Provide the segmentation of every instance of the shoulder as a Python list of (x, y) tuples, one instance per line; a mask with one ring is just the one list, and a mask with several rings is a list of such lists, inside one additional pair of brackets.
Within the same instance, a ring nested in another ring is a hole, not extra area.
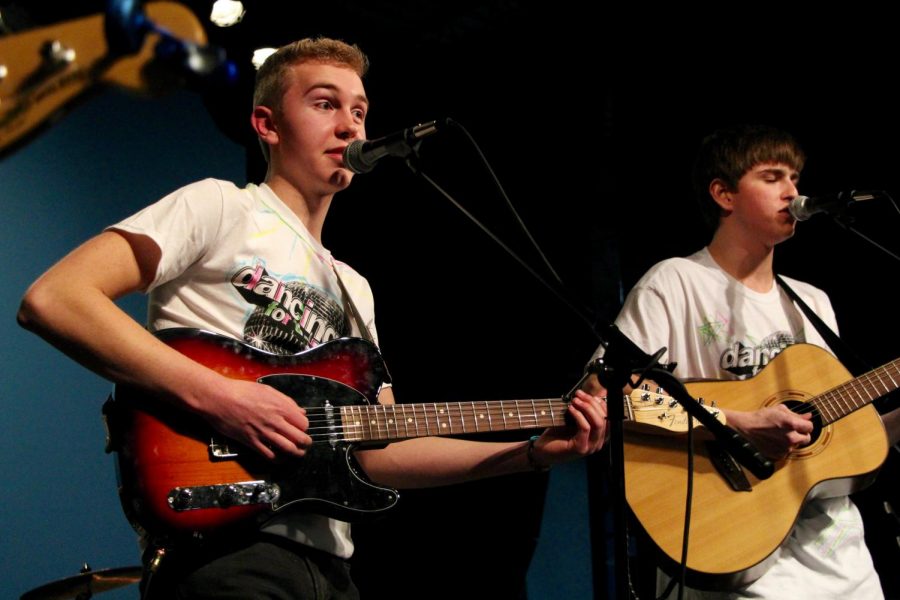
[(341, 279), (352, 294), (355, 289), (365, 289), (371, 296), (371, 288), (366, 278), (348, 264), (334, 259), (334, 267)]
[(695, 287), (701, 282), (722, 277), (721, 271), (711, 264), (707, 264), (701, 251), (688, 257), (680, 257), (670, 258), (657, 263), (648, 270), (636, 284), (634, 288), (642, 288), (658, 290), (669, 290), (674, 287), (683, 288)]
[(817, 309), (827, 309), (827, 312), (832, 313), (833, 311), (829, 297), (824, 291), (808, 283), (781, 275), (782, 279), (808, 304)]

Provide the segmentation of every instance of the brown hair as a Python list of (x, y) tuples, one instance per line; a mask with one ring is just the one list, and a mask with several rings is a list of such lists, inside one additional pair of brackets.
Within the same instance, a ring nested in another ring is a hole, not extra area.
[(740, 125), (718, 130), (704, 139), (693, 168), (693, 187), (704, 221), (713, 229), (717, 228), (721, 211), (709, 193), (709, 184), (716, 179), (720, 179), (730, 191), (735, 191), (742, 176), (760, 163), (783, 163), (800, 172), (805, 164), (805, 155), (792, 135), (776, 128), (762, 125)]

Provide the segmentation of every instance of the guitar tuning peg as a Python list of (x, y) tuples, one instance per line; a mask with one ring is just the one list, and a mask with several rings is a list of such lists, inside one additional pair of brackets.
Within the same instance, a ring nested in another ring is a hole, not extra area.
[(649, 384), (645, 383), (641, 385), (641, 389), (647, 391), (650, 389)]
[(48, 65), (56, 67), (72, 63), (76, 57), (76, 53), (74, 49), (66, 46), (58, 40), (53, 40), (45, 43), (41, 50), (42, 55)]
[(715, 408), (717, 405), (716, 399), (711, 402), (711, 406)]
[(663, 388), (658, 386), (656, 389), (656, 393), (659, 394), (663, 394), (664, 392)]
[(704, 400), (702, 397), (698, 397), (697, 400), (698, 404), (702, 406), (703, 404), (704, 406)]

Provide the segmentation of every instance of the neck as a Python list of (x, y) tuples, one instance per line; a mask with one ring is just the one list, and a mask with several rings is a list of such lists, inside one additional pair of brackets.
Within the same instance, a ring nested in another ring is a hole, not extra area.
[(324, 194), (305, 193), (285, 178), (274, 174), (270, 171), (267, 175), (265, 182), (286, 205), (291, 209), (304, 225), (309, 233), (321, 244), (322, 229), (334, 194)]
[(737, 234), (720, 225), (709, 245), (709, 252), (718, 265), (726, 272), (747, 287), (755, 291), (763, 293), (771, 291), (774, 281), (773, 261), (774, 251), (774, 246), (768, 246), (755, 239), (744, 239)]

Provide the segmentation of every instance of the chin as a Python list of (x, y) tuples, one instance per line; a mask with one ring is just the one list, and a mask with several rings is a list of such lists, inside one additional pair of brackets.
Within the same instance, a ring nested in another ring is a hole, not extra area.
[(329, 180), (329, 182), (335, 189), (335, 191), (340, 191), (346, 189), (352, 181), (353, 177), (353, 173), (346, 169), (339, 169), (333, 174)]

